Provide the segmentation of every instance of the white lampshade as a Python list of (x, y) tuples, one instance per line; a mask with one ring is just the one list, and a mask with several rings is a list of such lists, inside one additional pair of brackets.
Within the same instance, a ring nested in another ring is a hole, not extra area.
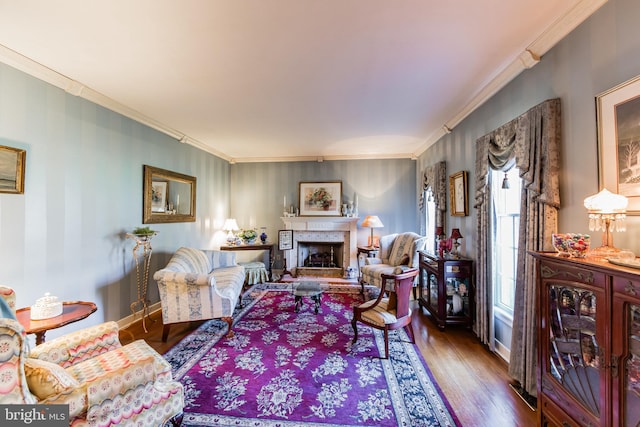
[(231, 218), (227, 219), (226, 219), (224, 223), (223, 228), (224, 231), (228, 231), (230, 232), (239, 230), (239, 227), (237, 223), (236, 219)]
[(591, 213), (611, 214), (616, 213), (624, 213), (628, 205), (628, 201), (627, 197), (610, 192), (606, 188), (596, 194), (588, 197), (584, 199), (584, 207)]
[(366, 216), (361, 225), (363, 227), (376, 228), (380, 228), (384, 227), (383, 223), (381, 221), (378, 216), (370, 215), (371, 216)]

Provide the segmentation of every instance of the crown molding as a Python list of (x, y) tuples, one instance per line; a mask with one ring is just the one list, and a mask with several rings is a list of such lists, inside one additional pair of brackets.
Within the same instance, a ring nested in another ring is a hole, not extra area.
[(417, 157), (412, 153), (392, 153), (390, 154), (364, 154), (342, 155), (307, 156), (275, 157), (259, 157), (237, 158), (233, 158), (230, 160), (230, 164), (245, 163), (284, 162), (317, 162), (343, 160), (379, 160), (404, 159), (417, 160)]
[(59, 88), (72, 95), (80, 97), (131, 119), (167, 135), (179, 141), (190, 145), (228, 161), (231, 160), (229, 156), (210, 147), (203, 143), (184, 134), (114, 100), (78, 82), (4, 46), (0, 44), (0, 61), (14, 68)]
[(423, 154), (427, 149), (450, 131), (522, 72), (536, 65), (542, 56), (607, 2), (609, 0), (583, 0), (552, 24), (546, 30), (495, 77), (489, 82), (472, 98), (470, 102), (453, 117), (443, 125), (442, 130), (431, 135), (416, 152), (416, 156)]

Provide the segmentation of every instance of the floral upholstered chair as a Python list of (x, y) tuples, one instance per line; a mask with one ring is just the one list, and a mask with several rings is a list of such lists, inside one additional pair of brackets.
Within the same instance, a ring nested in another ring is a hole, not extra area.
[[(71, 426), (109, 426), (113, 425), (140, 426), (159, 426), (170, 420), (175, 425), (180, 425), (183, 406), (183, 385), (173, 380), (170, 365), (142, 339), (122, 347), (118, 337), (118, 325), (114, 322), (108, 322), (71, 333), (39, 345), (29, 351), (24, 328), (13, 316), (0, 318), (0, 404), (69, 404), (69, 418)], [(4, 298), (0, 298), (1, 313), (6, 313), (9, 307)]]
[[(365, 265), (361, 268), (362, 273), (361, 284), (364, 290), (364, 284), (368, 284), (382, 289), (382, 274), (389, 275), (400, 274), (408, 270), (417, 268), (419, 260), (418, 251), (425, 249), (426, 237), (424, 237), (412, 232), (386, 235), (380, 238), (380, 248), (379, 257), (375, 258), (365, 258)], [(414, 299), (415, 297), (415, 287), (414, 289)]]

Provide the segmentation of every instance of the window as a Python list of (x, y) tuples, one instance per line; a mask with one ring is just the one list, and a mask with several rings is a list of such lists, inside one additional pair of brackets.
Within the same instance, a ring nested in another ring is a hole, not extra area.
[(434, 201), (433, 194), (430, 188), (425, 191), (424, 197), (425, 203), (426, 244), (427, 251), (433, 252), (436, 250), (435, 245), (436, 212), (435, 202)]
[(505, 173), (501, 171), (491, 171), (491, 180), (492, 190), (494, 235), (493, 246), (493, 272), (494, 308), (505, 311), (511, 317), (513, 313), (514, 301), (519, 231), (521, 187), (521, 182), (518, 169), (514, 166), (506, 174), (509, 185), (508, 189), (503, 188), (503, 182), (505, 178)]

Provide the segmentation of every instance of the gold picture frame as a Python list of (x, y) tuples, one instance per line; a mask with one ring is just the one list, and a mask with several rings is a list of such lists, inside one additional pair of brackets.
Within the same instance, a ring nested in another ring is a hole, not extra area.
[(26, 150), (5, 146), (0, 146), (0, 193), (23, 194), (24, 192), (24, 183), (26, 156)]
[(467, 171), (460, 171), (449, 176), (450, 194), (451, 216), (467, 216), (468, 214), (467, 178)]
[(626, 196), (629, 200), (627, 214), (640, 215), (640, 168), (638, 164), (640, 157), (640, 75), (596, 96), (598, 143), (598, 173), (600, 190), (605, 188), (612, 192)]
[(299, 208), (300, 216), (341, 216), (342, 185), (342, 181), (330, 181), (326, 182), (300, 182), (299, 187)]

